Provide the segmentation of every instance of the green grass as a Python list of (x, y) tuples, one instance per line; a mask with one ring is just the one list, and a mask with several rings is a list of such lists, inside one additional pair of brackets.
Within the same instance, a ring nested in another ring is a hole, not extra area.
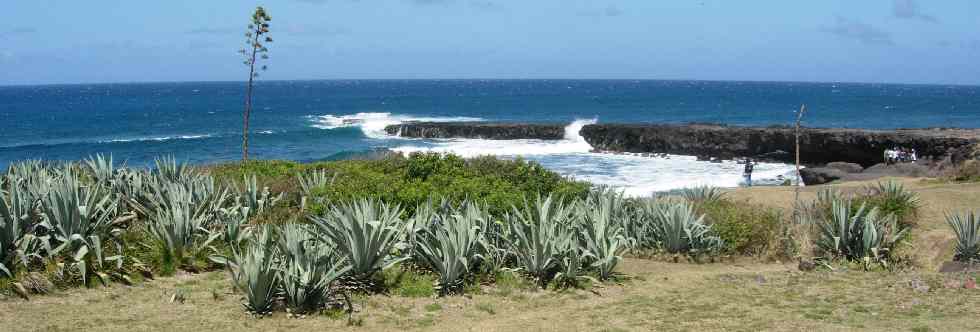
[(437, 293), (434, 286), (437, 280), (436, 276), (429, 274), (425, 274), (395, 266), (383, 272), (385, 280), (385, 286), (392, 295), (414, 298), (429, 297), (433, 297)]
[(430, 312), (435, 312), (439, 311), (443, 309), (443, 307), (438, 303), (433, 302), (424, 306), (425, 311)]

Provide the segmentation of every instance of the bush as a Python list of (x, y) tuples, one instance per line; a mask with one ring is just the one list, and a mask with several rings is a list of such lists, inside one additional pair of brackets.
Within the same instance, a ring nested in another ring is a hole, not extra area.
[(738, 254), (757, 255), (763, 254), (777, 244), (778, 232), (783, 220), (781, 212), (776, 209), (756, 205), (746, 202), (738, 202), (722, 199), (696, 205), (696, 210), (705, 215), (706, 222), (711, 225), (714, 231), (724, 242), (726, 252)]
[(954, 182), (976, 182), (980, 181), (980, 161), (974, 160), (968, 160), (959, 165), (954, 167), (946, 172), (941, 179)]
[(590, 188), (589, 183), (570, 180), (535, 163), (520, 159), (506, 160), (489, 157), (466, 159), (453, 155), (444, 155), (433, 153), (414, 153), (408, 156), (391, 155), (381, 159), (332, 161), (303, 164), (286, 161), (252, 161), (245, 168), (238, 164), (213, 165), (206, 168), (214, 177), (224, 181), (239, 182), (245, 174), (256, 174), (260, 180), (259, 185), (269, 187), (272, 192), (287, 191), (292, 193), (295, 201), (302, 185), (297, 175), (316, 172), (332, 181), (331, 185), (314, 187), (310, 192), (310, 208), (316, 213), (324, 212), (324, 207), (332, 203), (343, 202), (364, 198), (379, 199), (391, 204), (398, 204), (405, 208), (405, 216), (413, 214), (416, 207), (431, 199), (444, 199), (455, 206), (467, 200), (486, 204), (488, 211), (496, 215), (510, 211), (511, 206), (521, 206), (525, 198), (551, 194), (566, 201), (585, 197)]

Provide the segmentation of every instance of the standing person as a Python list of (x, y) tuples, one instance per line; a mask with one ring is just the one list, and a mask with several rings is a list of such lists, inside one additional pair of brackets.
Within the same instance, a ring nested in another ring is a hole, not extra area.
[(917, 162), (917, 154), (915, 148), (912, 148), (911, 150), (910, 157), (912, 162)]
[(749, 157), (746, 161), (743, 175), (745, 179), (746, 185), (750, 187), (752, 186), (752, 174), (754, 166), (754, 161), (750, 158)]

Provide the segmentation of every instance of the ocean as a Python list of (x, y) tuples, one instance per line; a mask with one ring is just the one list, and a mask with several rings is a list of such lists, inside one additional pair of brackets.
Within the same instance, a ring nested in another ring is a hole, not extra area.
[[(495, 155), (506, 158), (524, 156), (564, 175), (621, 188), (629, 194), (640, 195), (694, 185), (740, 186), (742, 167), (733, 161), (718, 163), (703, 162), (689, 156), (650, 157), (589, 153), (591, 147), (576, 133), (586, 123), (674, 123), (705, 122), (754, 126), (791, 125), (801, 103), (808, 104), (805, 126), (865, 128), (980, 127), (980, 86), (963, 86), (832, 83), (675, 81), (639, 80), (332, 80), (324, 81), (260, 81), (257, 85), (251, 124), (250, 151), (252, 158), (308, 161), (340, 158), (374, 150), (453, 152), (464, 156)], [(197, 164), (238, 160), (240, 153), (244, 84), (239, 82), (187, 82), (175, 83), (91, 84), (0, 87), (0, 168), (22, 159), (77, 160), (96, 153), (111, 154), (116, 161), (132, 166), (150, 165), (155, 157), (168, 155)], [(407, 139), (384, 134), (384, 126), (411, 121), (502, 121), (568, 123), (564, 141), (517, 140), (512, 141)], [(759, 164), (753, 177), (763, 183), (776, 183), (791, 174), (792, 166), (781, 164)]]

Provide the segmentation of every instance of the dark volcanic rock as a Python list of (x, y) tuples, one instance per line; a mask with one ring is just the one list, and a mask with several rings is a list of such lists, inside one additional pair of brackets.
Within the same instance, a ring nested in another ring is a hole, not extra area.
[[(795, 151), (795, 136), (792, 128), (767, 128), (712, 125), (634, 125), (598, 124), (584, 126), (580, 134), (595, 148), (601, 150), (636, 152), (661, 152), (686, 155), (713, 156), (727, 159), (735, 157), (749, 157), (787, 162), (794, 162), (795, 156), (790, 151)], [(808, 128), (801, 132), (800, 149), (801, 162), (810, 165), (841, 161), (867, 166), (882, 162), (884, 149), (896, 146), (914, 148), (922, 158), (943, 158), (956, 151), (963, 151), (976, 143), (977, 131), (964, 129), (932, 129), (883, 131), (848, 129), (814, 129)]]
[(846, 173), (860, 173), (864, 170), (862, 166), (855, 163), (843, 162), (831, 162), (824, 167), (830, 168), (837, 169), (842, 171)]
[(472, 122), (416, 122), (389, 126), (385, 128), (387, 134), (405, 137), (422, 138), (472, 138), (497, 140), (520, 139), (531, 139), (558, 140), (564, 138), (564, 125), (558, 124), (496, 123)]
[[(644, 153), (662, 153), (698, 156), (706, 160), (742, 157), (791, 163), (795, 161), (795, 137), (793, 128), (773, 127), (743, 127), (699, 124), (679, 125), (655, 124), (597, 124), (584, 126), (579, 134), (594, 148), (601, 151)], [(915, 148), (921, 160), (946, 160), (953, 164), (980, 157), (976, 144), (980, 131), (971, 129), (910, 129), (888, 130), (834, 129), (806, 128), (801, 132), (800, 145), (801, 162), (808, 165), (822, 165), (832, 162), (845, 162), (867, 167), (883, 161), (883, 153), (886, 148), (899, 147)], [(466, 122), (446, 123), (420, 122), (389, 126), (385, 129), (388, 134), (420, 138), (542, 139), (562, 139), (565, 135), (565, 126), (561, 124), (535, 124)]]
[(846, 173), (838, 169), (830, 168), (824, 168), (804, 168), (800, 170), (800, 175), (805, 185), (816, 185), (828, 183), (842, 178), (846, 176)]

